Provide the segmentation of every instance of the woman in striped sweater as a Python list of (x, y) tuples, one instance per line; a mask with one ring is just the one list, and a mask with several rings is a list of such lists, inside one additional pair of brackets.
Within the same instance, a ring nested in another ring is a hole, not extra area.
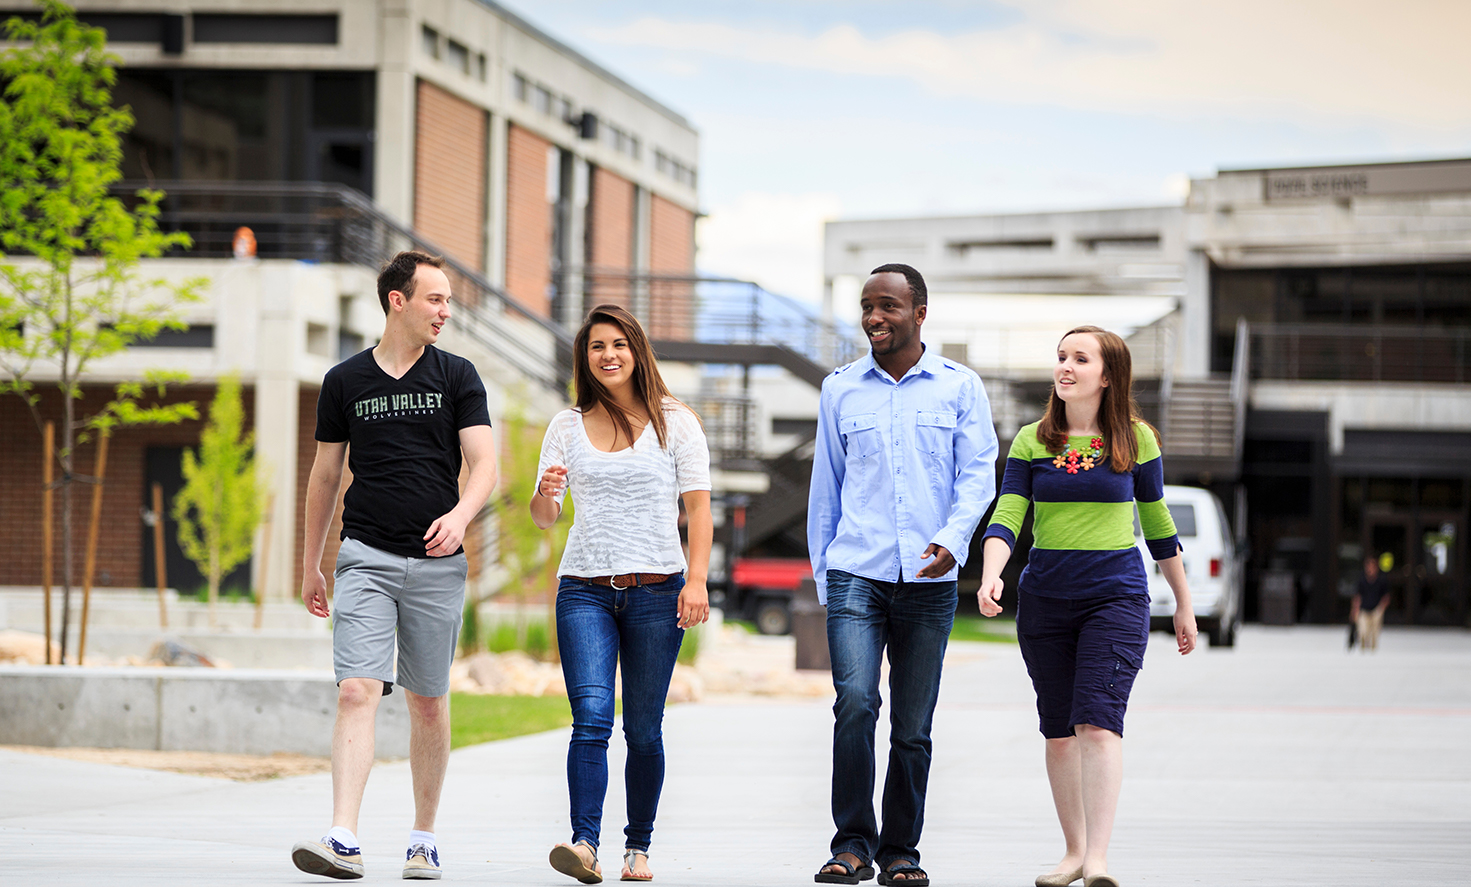
[(1157, 434), (1138, 415), (1131, 393), (1131, 362), (1128, 348), (1118, 336), (1091, 325), (1072, 329), (1059, 344), (1052, 391), (1043, 420), (1021, 429), (1010, 450), (1001, 494), (983, 542), (984, 564), (979, 599), (982, 615), (1001, 613), (1002, 573), (1030, 503), (1034, 504), (1033, 545), (1018, 587), (1017, 626), (1021, 650), (1036, 691), (1041, 731), (1046, 739), (1046, 767), (1067, 850), (1058, 865), (1035, 880), (1038, 887), (1065, 887), (1081, 878), (1087, 887), (1118, 887), (1107, 871), (1107, 854), (1121, 781), (1123, 720), (1131, 687), (1144, 655), (1149, 629), (1149, 595), (1144, 565), (1135, 545), (1132, 525), (1136, 502), (1144, 538), (1176, 598), (1174, 625), (1180, 654), (1194, 650), (1197, 631), (1174, 523), (1163, 500), (1163, 475)]

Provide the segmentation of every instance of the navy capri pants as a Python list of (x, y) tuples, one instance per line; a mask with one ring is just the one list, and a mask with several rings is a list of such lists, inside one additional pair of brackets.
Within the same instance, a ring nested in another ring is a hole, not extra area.
[(1036, 693), (1040, 730), (1047, 739), (1071, 737), (1077, 724), (1090, 724), (1123, 735), (1123, 721), (1133, 683), (1143, 661), (1149, 630), (1149, 595), (1136, 593), (1075, 599), (1050, 597), (1019, 591), (1017, 627), (1020, 648)]

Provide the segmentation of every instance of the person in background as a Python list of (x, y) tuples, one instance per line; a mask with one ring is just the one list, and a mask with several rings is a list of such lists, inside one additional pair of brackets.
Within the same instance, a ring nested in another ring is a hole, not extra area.
[(1380, 571), (1377, 559), (1371, 555), (1364, 558), (1363, 572), (1358, 582), (1357, 589), (1351, 603), (1351, 618), (1357, 626), (1359, 642), (1362, 650), (1368, 652), (1376, 650), (1386, 611), (1390, 601), (1390, 591), (1386, 576)]
[[(621, 668), (623, 730), (627, 746), (625, 781), (627, 822), (621, 881), (652, 881), (647, 858), (665, 772), (661, 726), (668, 689), (685, 630), (708, 620), (709, 607), (706, 583), (713, 535), (709, 449), (698, 416), (668, 393), (647, 336), (634, 316), (616, 304), (594, 307), (575, 337), (573, 350), (575, 407), (556, 414), (546, 431), (530, 513), (538, 528), (550, 528), (560, 516), (568, 492), (577, 505), (560, 568), (556, 610), (558, 644), (574, 722), (567, 761), (572, 841), (555, 845), (548, 857), (553, 868), (586, 884), (603, 880), (597, 857), (608, 777), (607, 751), (615, 713), (615, 676)], [(682, 499), (688, 522), (688, 566), (679, 536), (679, 506)]]
[(1035, 878), (1036, 887), (1064, 887), (1082, 878), (1087, 887), (1119, 887), (1107, 870), (1107, 856), (1121, 784), (1123, 723), (1130, 691), (1145, 654), (1150, 622), (1148, 581), (1132, 532), (1135, 506), (1148, 548), (1175, 594), (1174, 626), (1179, 653), (1188, 655), (1196, 646), (1197, 630), (1174, 523), (1164, 500), (1160, 444), (1153, 428), (1139, 418), (1131, 393), (1131, 357), (1122, 338), (1094, 326), (1080, 326), (1067, 333), (1058, 345), (1053, 388), (1042, 420), (1020, 429), (1009, 452), (1000, 498), (983, 542), (983, 575), (978, 597), (982, 615), (992, 617), (1001, 612), (1002, 571), (1011, 554), (1029, 504), (1034, 508), (1032, 549), (1018, 585), (1017, 628), (1020, 649), (1035, 689), (1050, 789), (1065, 841), (1065, 853), (1054, 869)]

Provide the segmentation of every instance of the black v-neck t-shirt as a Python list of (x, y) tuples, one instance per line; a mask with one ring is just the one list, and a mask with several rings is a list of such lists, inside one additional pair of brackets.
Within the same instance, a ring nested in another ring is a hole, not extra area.
[(347, 442), (352, 481), (344, 499), (342, 539), (349, 537), (384, 551), (408, 557), (428, 557), (423, 536), (435, 520), (452, 510), (459, 501), (458, 479), (461, 467), (460, 429), (490, 423), (485, 387), (471, 362), (427, 345), (419, 360), (399, 379), (394, 379), (379, 366), (368, 348), (328, 370), (318, 400), (315, 439), (324, 442)]

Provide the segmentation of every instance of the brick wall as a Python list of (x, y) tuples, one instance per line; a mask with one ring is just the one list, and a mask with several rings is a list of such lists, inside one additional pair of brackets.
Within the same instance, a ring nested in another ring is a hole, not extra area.
[[(163, 402), (195, 401), (203, 418), (168, 426), (119, 428), (109, 441), (94, 586), (138, 587), (142, 582), (144, 548), (151, 547), (151, 529), (144, 527), (139, 509), (151, 503), (151, 493), (146, 487), (146, 450), (152, 446), (197, 446), (214, 387), (190, 386), (173, 388)], [(6, 557), (0, 559), (0, 585), (39, 585), (42, 578), (42, 437), (24, 403), (15, 396), (0, 397), (0, 475), (0, 532), (5, 540)], [(85, 483), (72, 484), (74, 588), (82, 585), (93, 486)], [(54, 494), (54, 586), (59, 587), (63, 576), (62, 545), (62, 491)], [(76, 415), (90, 415), (112, 398), (111, 387), (87, 386), (77, 404)], [(90, 476), (95, 470), (96, 440), (78, 448), (73, 471)], [(58, 425), (56, 446), (60, 447), (61, 401), (58, 393), (42, 394), (41, 414)], [(242, 391), (247, 431), (252, 425), (254, 390), (248, 387)]]
[[(650, 272), (655, 275), (692, 275), (694, 270), (694, 213), (654, 194), (651, 199), (650, 220)], [(694, 318), (693, 290), (688, 284), (653, 282), (650, 288), (649, 332), (652, 338), (688, 339), (693, 332)]]
[(600, 271), (625, 272), (634, 266), (635, 188), (631, 182), (602, 168), (593, 167), (590, 181), (586, 236), (588, 271), (584, 280), (587, 307), (610, 302), (631, 308), (633, 301), (629, 280), (616, 274), (600, 275)]
[(418, 81), (415, 156), (414, 228), (458, 260), (478, 270), (484, 271), (484, 233), (486, 178), (487, 112), (423, 80)]
[(592, 173), (588, 212), (588, 264), (595, 267), (627, 269), (633, 265), (633, 238), (635, 188), (631, 182), (605, 169), (594, 167)]
[(507, 205), (506, 226), (506, 289), (513, 297), (532, 310), (550, 317), (549, 285), (552, 242), (552, 209), (547, 199), (548, 151), (551, 143), (526, 130), (511, 124), (509, 128), (506, 194)]

